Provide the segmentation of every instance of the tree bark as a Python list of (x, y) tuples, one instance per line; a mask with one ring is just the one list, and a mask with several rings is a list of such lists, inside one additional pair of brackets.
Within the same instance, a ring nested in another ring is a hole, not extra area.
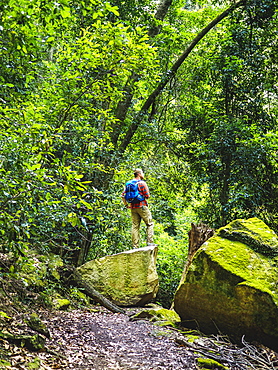
[(213, 236), (214, 232), (214, 230), (208, 226), (202, 223), (201, 223), (197, 225), (193, 223), (192, 222), (190, 231), (188, 232), (189, 240), (188, 256), (187, 259), (191, 261), (194, 255), (201, 245), (211, 237)]
[[(208, 240), (209, 238), (213, 236), (214, 232), (214, 230), (208, 226), (202, 223), (197, 224), (191, 223), (191, 228), (188, 233), (189, 239), (188, 253), (187, 258), (180, 282), (183, 282), (187, 273), (189, 267), (192, 261), (194, 255), (204, 242)], [(171, 307), (172, 310), (174, 307), (174, 300)]]
[(194, 48), (204, 37), (209, 31), (226, 17), (231, 14), (234, 10), (240, 7), (245, 5), (247, 0), (240, 0), (231, 6), (219, 15), (212, 21), (197, 35), (186, 49), (180, 56), (172, 66), (163, 77), (158, 85), (155, 89), (149, 96), (138, 113), (132, 124), (130, 126), (128, 130), (119, 147), (120, 152), (122, 153), (125, 151), (131, 140), (149, 109), (155, 101), (158, 95), (162, 92), (165, 87), (176, 74), (178, 70), (182, 64)]
[(204, 242), (208, 240), (209, 238), (213, 236), (214, 232), (214, 230), (208, 226), (202, 223), (201, 223), (197, 225), (193, 223), (192, 222), (190, 231), (188, 232), (189, 240), (188, 254), (187, 259), (181, 280), (184, 280), (184, 278), (192, 261), (194, 255)]
[[(161, 0), (158, 6), (155, 14), (154, 17), (156, 20), (163, 21), (168, 12), (169, 9), (172, 4), (172, 0)], [(161, 29), (161, 25), (156, 25), (158, 26), (151, 27), (148, 32), (149, 37), (153, 37), (160, 33)]]

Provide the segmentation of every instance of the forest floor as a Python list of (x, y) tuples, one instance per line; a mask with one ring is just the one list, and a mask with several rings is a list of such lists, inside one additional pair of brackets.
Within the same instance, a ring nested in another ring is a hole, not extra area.
[[(102, 307), (96, 306), (90, 310), (54, 311), (45, 311), (37, 312), (49, 329), (51, 336), (46, 342), (44, 351), (32, 352), (24, 347), (19, 347), (6, 341), (0, 341), (0, 351), (5, 354), (5, 360), (11, 364), (0, 367), (0, 369), (78, 369), (103, 370), (114, 369), (133, 370), (137, 369), (146, 370), (164, 370), (199, 369), (196, 365), (196, 354), (185, 347), (176, 343), (177, 332), (173, 329), (157, 326), (147, 321), (130, 321), (128, 315), (112, 313)], [(10, 324), (10, 329), (14, 332), (29, 332), (24, 321), (22, 315), (15, 316)]]
[[(28, 370), (33, 369), (48, 370), (52, 369), (125, 370), (201, 370), (210, 369), (243, 370), (278, 370), (278, 354), (266, 348), (258, 348), (247, 343), (240, 347), (227, 342), (217, 341), (211, 337), (200, 337), (197, 346), (190, 344), (185, 336), (178, 330), (168, 327), (162, 327), (148, 321), (141, 320), (135, 321), (130, 320), (130, 315), (134, 310), (129, 308), (126, 314), (113, 313), (100, 306), (92, 306), (91, 308), (66, 311), (41, 310), (36, 312), (49, 329), (50, 337), (41, 351), (31, 351), (23, 346), (16, 345), (9, 341), (0, 339), (0, 369), (24, 369)], [(15, 333), (31, 333), (25, 322), (26, 312), (15, 315), (9, 319), (9, 331)], [(208, 366), (197, 364), (200, 358), (206, 359)], [(212, 361), (213, 358), (219, 359), (219, 363)]]
[[(116, 314), (103, 310), (100, 312), (82, 312), (78, 311), (66, 312), (60, 312), (50, 319), (51, 323), (52, 339), (48, 346), (55, 351), (62, 352), (67, 358), (67, 364), (64, 366), (69, 369), (129, 369), (155, 370), (166, 369), (196, 369), (194, 355), (184, 347), (177, 346), (174, 341), (174, 337), (175, 333), (168, 329), (164, 329), (156, 326), (146, 321), (140, 321), (130, 322), (128, 315)], [(63, 326), (63, 335), (59, 329)]]
[[(226, 337), (205, 336), (200, 333), (188, 333), (171, 327), (161, 326), (146, 320), (131, 320), (132, 315), (138, 312), (141, 308), (126, 308), (126, 314), (118, 313), (113, 313), (99, 305), (92, 305), (84, 307), (77, 307), (64, 311), (42, 308), (39, 302), (35, 303), (37, 296), (30, 292), (23, 297), (31, 299), (26, 303), (19, 304), (20, 290), (13, 281), (13, 290), (8, 290), (7, 280), (0, 279), (1, 286), (0, 295), (0, 370), (20, 369), (25, 370), (35, 369), (44, 370), (56, 369), (117, 370), (198, 370), (208, 368), (212, 369), (241, 370), (278, 370), (278, 354), (260, 345), (252, 345), (243, 341), (241, 346), (233, 345)], [(28, 318), (34, 311), (47, 327), (50, 335), (42, 338), (45, 343), (42, 349), (38, 351), (28, 349), (25, 341), (6, 339), (7, 333), (13, 333), (14, 339), (22, 335), (34, 336), (38, 334), (27, 325)], [(201, 366), (200, 359), (205, 362)]]

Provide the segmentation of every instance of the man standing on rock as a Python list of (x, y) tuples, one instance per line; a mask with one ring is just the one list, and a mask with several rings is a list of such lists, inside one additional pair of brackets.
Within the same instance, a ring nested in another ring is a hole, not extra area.
[(142, 218), (145, 223), (147, 228), (146, 232), (147, 234), (147, 244), (152, 246), (153, 242), (153, 225), (152, 216), (148, 206), (147, 200), (150, 196), (149, 190), (147, 185), (145, 181), (143, 181), (144, 177), (144, 172), (140, 169), (136, 169), (134, 172), (134, 178), (126, 183), (124, 192), (122, 194), (122, 199), (126, 207), (131, 209), (132, 227), (132, 242), (133, 248), (139, 248), (139, 233), (140, 225)]

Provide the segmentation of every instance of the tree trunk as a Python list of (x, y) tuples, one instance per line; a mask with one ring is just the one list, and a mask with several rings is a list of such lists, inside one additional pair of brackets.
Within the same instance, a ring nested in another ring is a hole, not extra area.
[(188, 232), (189, 240), (188, 256), (187, 259), (191, 261), (193, 257), (193, 256), (203, 243), (213, 236), (214, 232), (214, 230), (208, 226), (202, 223), (201, 223), (197, 225), (193, 223), (192, 222), (190, 231)]
[(214, 230), (208, 226), (202, 223), (201, 223), (197, 225), (193, 223), (192, 222), (190, 231), (188, 232), (189, 240), (188, 254), (187, 259), (183, 273), (182, 277), (182, 281), (183, 280), (185, 276), (192, 261), (194, 255), (204, 242), (208, 240), (209, 238), (213, 236), (214, 232)]
[[(131, 76), (128, 79), (123, 90), (124, 94), (123, 98), (118, 104), (115, 112), (115, 116), (120, 122), (119, 124), (117, 121), (117, 126), (115, 126), (112, 134), (111, 135), (111, 139), (114, 145), (116, 146), (122, 128), (120, 123), (124, 122), (128, 111), (132, 104), (132, 100), (134, 93), (134, 86), (136, 82), (141, 78), (137, 73), (132, 72)], [(172, 0), (161, 0), (154, 15), (154, 19), (159, 21), (163, 21), (172, 3)], [(161, 24), (158, 25), (150, 26), (148, 33), (148, 37), (152, 38), (159, 34), (161, 30)]]
[(83, 233), (85, 234), (83, 236), (81, 232), (79, 233), (82, 235), (81, 240), (81, 246), (79, 250), (77, 252), (75, 257), (74, 264), (76, 267), (80, 266), (85, 263), (86, 259), (88, 255), (92, 239), (92, 232), (88, 231)]
[[(187, 273), (189, 267), (192, 261), (194, 255), (204, 242), (208, 240), (209, 238), (213, 236), (214, 232), (214, 230), (208, 226), (202, 223), (197, 224), (191, 223), (191, 228), (189, 232), (188, 231), (189, 240), (188, 253), (187, 258), (180, 282), (183, 282)], [(170, 308), (173, 309), (174, 307), (174, 300)]]
[[(159, 4), (158, 5), (154, 18), (160, 21), (163, 21), (169, 9), (172, 4), (172, 0), (161, 0)], [(153, 37), (160, 33), (161, 29), (161, 25), (157, 25), (150, 28), (148, 32), (149, 37)]]
[(222, 166), (223, 170), (222, 175), (222, 181), (220, 195), (219, 199), (221, 206), (221, 226), (223, 226), (227, 223), (227, 219), (228, 211), (226, 210), (229, 198), (230, 189), (229, 182), (231, 174), (231, 155), (227, 155), (226, 157), (222, 159)]

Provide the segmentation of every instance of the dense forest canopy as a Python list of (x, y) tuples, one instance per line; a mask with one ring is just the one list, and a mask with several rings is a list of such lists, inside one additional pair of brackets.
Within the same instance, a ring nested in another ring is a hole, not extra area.
[(218, 1), (144, 0), (109, 1), (89, 0), (8, 0), (0, 5), (0, 121), (1, 127), (0, 190), (1, 246), (3, 252), (11, 251), (22, 256), (28, 248), (61, 255), (64, 259), (78, 265), (89, 259), (129, 248), (129, 214), (122, 209), (120, 196), (124, 183), (130, 178), (135, 167), (143, 167), (152, 195), (151, 207), (156, 224), (156, 242), (174, 243), (185, 239), (189, 222), (202, 221), (216, 228), (236, 218), (257, 216), (278, 230), (277, 149), (277, 1), (265, 0)]

